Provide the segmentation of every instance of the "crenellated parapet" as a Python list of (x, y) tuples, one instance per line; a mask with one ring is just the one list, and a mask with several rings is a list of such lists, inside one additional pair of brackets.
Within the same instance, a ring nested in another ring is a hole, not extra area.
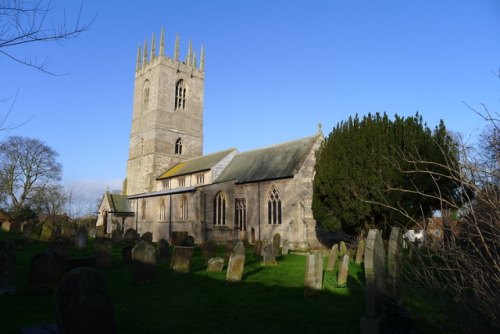
[(136, 63), (136, 73), (140, 74), (142, 71), (146, 70), (149, 66), (153, 66), (159, 63), (174, 65), (179, 69), (182, 67), (186, 70), (191, 70), (193, 74), (196, 72), (201, 75), (203, 75), (205, 64), (205, 51), (203, 46), (201, 45), (199, 62), (198, 63), (197, 53), (193, 49), (191, 41), (188, 44), (188, 49), (183, 61), (181, 61), (180, 48), (180, 37), (178, 33), (173, 44), (173, 53), (172, 57), (167, 56), (165, 50), (165, 41), (164, 30), (162, 26), (161, 30), (159, 44), (159, 51), (157, 53), (155, 32), (152, 34), (151, 47), (149, 51), (147, 41), (144, 42), (143, 46), (138, 47)]

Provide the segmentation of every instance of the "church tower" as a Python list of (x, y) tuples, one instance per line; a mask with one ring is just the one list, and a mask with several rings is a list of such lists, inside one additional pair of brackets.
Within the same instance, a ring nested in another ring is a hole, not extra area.
[(190, 41), (184, 62), (180, 60), (179, 35), (176, 36), (172, 58), (165, 55), (164, 30), (162, 29), (157, 53), (154, 32), (149, 53), (146, 41), (138, 50), (136, 64), (132, 122), (130, 136), (129, 157), (127, 163), (126, 195), (131, 195), (149, 192), (155, 190), (155, 179), (163, 172), (173, 164), (203, 155), (203, 107), (204, 85), (204, 50), (202, 46), (201, 51), (199, 65)]

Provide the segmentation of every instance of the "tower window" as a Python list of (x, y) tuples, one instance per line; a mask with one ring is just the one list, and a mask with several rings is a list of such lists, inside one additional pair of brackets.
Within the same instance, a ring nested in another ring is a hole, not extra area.
[(281, 202), (280, 195), (277, 189), (273, 186), (270, 190), (269, 192), (268, 201), (268, 224), (273, 224), (273, 225), (282, 223), (282, 217)]
[(175, 147), (175, 154), (180, 154), (178, 155), (182, 154), (182, 140), (183, 139), (179, 138), (176, 140)]
[(177, 81), (175, 89), (175, 101), (174, 110), (181, 110), (185, 109), (186, 97), (186, 89), (185, 85), (184, 80), (180, 79), (182, 80)]
[(226, 225), (226, 199), (223, 193), (219, 192), (216, 196), (214, 200), (214, 225)]

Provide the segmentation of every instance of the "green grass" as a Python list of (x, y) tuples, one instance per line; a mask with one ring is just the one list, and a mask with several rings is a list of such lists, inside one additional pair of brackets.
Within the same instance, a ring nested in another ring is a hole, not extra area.
[[(133, 285), (131, 268), (123, 263), (121, 257), (121, 244), (113, 247), (113, 259), (110, 268), (101, 271), (106, 281), (113, 304), (115, 320), (120, 333), (184, 332), (221, 333), (297, 333), (302, 332), (327, 333), (359, 333), (359, 320), (364, 310), (364, 294), (362, 288), (361, 267), (351, 262), (347, 288), (336, 288), (335, 272), (325, 272), (323, 291), (311, 297), (304, 298), (304, 282), (305, 256), (291, 255), (280, 257), (278, 266), (261, 266), (260, 259), (252, 256), (252, 249), (247, 249), (245, 268), (242, 282), (228, 285), (225, 280), (225, 270), (220, 273), (207, 273), (201, 250), (196, 247), (190, 275), (171, 272), (168, 263), (160, 263), (158, 267), (157, 280), (151, 284)], [(47, 244), (38, 241), (16, 251), (17, 263), (16, 281), (17, 295), (0, 297), (1, 333), (14, 333), (16, 328), (38, 324), (55, 323), (52, 294), (33, 294), (27, 290), (30, 258), (37, 252), (46, 249)], [(71, 257), (91, 255), (92, 243), (91, 239), (86, 251), (71, 250)], [(21, 235), (1, 233), (0, 239), (13, 239)], [(222, 257), (222, 247), (217, 254)]]

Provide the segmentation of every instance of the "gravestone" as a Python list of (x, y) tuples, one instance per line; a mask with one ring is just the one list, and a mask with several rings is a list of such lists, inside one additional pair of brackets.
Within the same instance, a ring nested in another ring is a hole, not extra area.
[(222, 258), (215, 257), (210, 259), (209, 258), (207, 269), (208, 272), (221, 272), (223, 269), (224, 263), (224, 259)]
[(276, 256), (281, 253), (280, 252), (281, 236), (279, 233), (275, 233), (273, 236), (273, 243), (275, 257)]
[(192, 247), (175, 246), (173, 252), (172, 258), (171, 267), (174, 272), (189, 273), (191, 269), (191, 263), (194, 251), (194, 248)]
[(135, 243), (137, 239), (137, 233), (135, 229), (131, 228), (127, 229), (124, 235), (124, 241), (127, 243), (131, 243), (135, 244)]
[(15, 295), (16, 291), (16, 257), (13, 251), (4, 250), (0, 250), (0, 296), (5, 295)]
[(122, 259), (125, 264), (129, 264), (132, 263), (132, 251), (134, 247), (133, 245), (128, 245), (122, 248)]
[(348, 254), (347, 246), (346, 245), (344, 241), (340, 241), (339, 246), (339, 256), (342, 257), (343, 255)]
[(189, 235), (184, 238), (185, 239), (181, 242), (181, 246), (186, 247), (194, 247), (194, 245), (195, 241), (193, 236)]
[(52, 238), (55, 228), (54, 223), (51, 221), (45, 221), (47, 222), (43, 223), (41, 233), (39, 237), (39, 240), (43, 241), (47, 241)]
[(96, 229), (97, 228), (94, 227), (90, 228), (88, 232), (88, 236), (91, 238), (96, 238), (96, 233), (97, 235)]
[(68, 273), (63, 279), (54, 294), (54, 301), (57, 324), (59, 333), (63, 333), (82, 334), (86, 333), (103, 334), (108, 334), (117, 333), (114, 318), (111, 301), (107, 292), (105, 281), (96, 269), (88, 268), (77, 268)]
[(171, 244), (174, 246), (181, 246), (181, 244), (188, 235), (188, 232), (174, 231), (176, 232), (171, 232)]
[(64, 261), (53, 252), (49, 250), (44, 251), (36, 254), (32, 257), (30, 265), (30, 270), (28, 284), (29, 288), (33, 291), (42, 292), (50, 291), (56, 288), (60, 281), (64, 275)]
[(31, 230), (31, 232), (29, 238), (33, 240), (37, 240), (41, 238), (40, 237), (42, 232), (42, 225), (40, 224), (36, 224), (38, 225), (33, 225), (33, 227)]
[(255, 242), (253, 254), (254, 257), (260, 257), (262, 254), (262, 241), (260, 240), (259, 240), (255, 241)]
[(205, 263), (208, 263), (209, 260), (216, 257), (216, 251), (217, 247), (216, 243), (212, 240), (209, 240), (205, 242), (202, 247), (202, 251), (205, 259)]
[(147, 242), (151, 244), (152, 244), (153, 240), (153, 234), (150, 232), (145, 232), (142, 236), (141, 234), (140, 240), (143, 241)]
[(307, 297), (313, 295), (322, 289), (323, 275), (323, 254), (320, 252), (313, 253), (309, 253), (306, 258), (306, 263), (304, 284), (305, 286), (304, 292), (304, 296)]
[(230, 257), (233, 252), (235, 245), (233, 241), (228, 241), (225, 248), (224, 257), (224, 261), (227, 262), (228, 262)]
[(33, 228), (33, 224), (31, 223), (27, 223), (23, 225), (23, 230), (22, 234), (25, 239), (30, 238)]
[(169, 245), (168, 241), (164, 239), (160, 239), (158, 242), (157, 246), (158, 256), (159, 261), (167, 261), (169, 257)]
[(400, 293), (400, 275), (402, 256), (402, 245), (403, 239), (401, 231), (399, 227), (392, 227), (389, 241), (388, 250), (387, 260), (388, 270), (388, 282), (387, 293), (394, 299), (398, 301)]
[(342, 256), (341, 261), (339, 266), (337, 283), (338, 287), (346, 287), (347, 285), (347, 281), (349, 265), (349, 255), (346, 254)]
[(96, 258), (96, 264), (98, 268), (104, 269), (109, 267), (111, 262), (112, 248), (112, 240), (105, 238), (99, 238), (94, 240), (94, 249), (93, 251)]
[(361, 333), (369, 333), (378, 332), (379, 324), (381, 319), (379, 317), (385, 291), (385, 251), (383, 241), (379, 230), (374, 229), (370, 229), (366, 241), (364, 260), (365, 273), (366, 291), (366, 303), (365, 316), (361, 318)]
[(355, 263), (357, 264), (361, 264), (363, 260), (365, 247), (365, 241), (363, 237), (361, 237), (358, 242), (358, 246), (357, 246)]
[(75, 235), (75, 248), (80, 250), (85, 249), (86, 249), (87, 245), (87, 229), (83, 227), (82, 227), (78, 229)]
[(11, 228), (11, 223), (8, 221), (3, 221), (1, 225), (1, 230), (4, 232), (10, 232)]
[(289, 254), (290, 246), (290, 242), (287, 240), (286, 239), (283, 243), (282, 250), (282, 255), (287, 255)]
[(275, 256), (274, 247), (273, 242), (269, 240), (265, 240), (263, 243), (262, 255), (263, 257), (262, 265), (277, 265), (277, 262)]
[(245, 249), (242, 241), (238, 241), (238, 242), (229, 260), (226, 276), (226, 281), (231, 282), (237, 282), (241, 281), (244, 268), (245, 260)]
[(133, 269), (133, 283), (144, 283), (153, 281), (156, 275), (156, 254), (155, 247), (150, 243), (142, 239), (132, 250)]
[(123, 241), (123, 237), (122, 232), (120, 229), (116, 229), (112, 231), (112, 241), (114, 244), (121, 243)]
[(339, 252), (338, 245), (336, 244), (334, 244), (330, 252), (327, 265), (327, 271), (333, 271), (335, 267), (336, 262), (338, 257), (338, 250)]
[(95, 237), (98, 238), (103, 238), (105, 235), (104, 225), (98, 225), (100, 226), (96, 226), (96, 232)]

